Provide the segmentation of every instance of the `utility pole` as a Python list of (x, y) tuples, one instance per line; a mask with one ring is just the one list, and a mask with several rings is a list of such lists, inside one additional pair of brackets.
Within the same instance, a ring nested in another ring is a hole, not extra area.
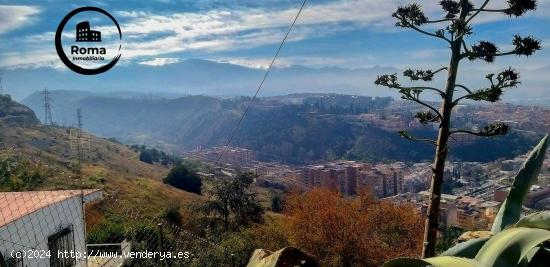
[(80, 107), (77, 110), (77, 120), (76, 127), (71, 127), (70, 132), (70, 144), (72, 155), (74, 155), (77, 165), (77, 172), (80, 176), (80, 166), (85, 157), (86, 152), (90, 147), (90, 135), (84, 132), (83, 128), (82, 117), (82, 113)]
[(53, 123), (51, 111), (51, 101), (50, 94), (47, 88), (44, 88), (43, 93), (43, 97), (44, 117), (44, 125), (53, 125)]
[[(158, 249), (160, 253), (164, 255), (165, 251), (164, 250), (164, 244), (165, 240), (163, 227), (163, 223), (161, 222), (157, 224), (158, 228)], [(165, 262), (163, 262), (159, 257), (160, 262), (160, 266), (166, 266)]]
[(78, 142), (77, 147), (77, 153), (79, 170), (80, 173), (80, 169), (81, 163), (83, 159), (83, 148), (84, 150), (83, 144), (84, 140), (82, 130), (83, 125), (82, 124), (82, 117), (81, 108), (77, 108), (77, 128), (78, 126), (77, 133), (77, 138)]

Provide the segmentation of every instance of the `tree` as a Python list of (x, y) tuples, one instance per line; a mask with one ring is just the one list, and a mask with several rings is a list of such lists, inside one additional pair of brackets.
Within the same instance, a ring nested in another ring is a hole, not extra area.
[(140, 152), (139, 159), (141, 161), (149, 164), (153, 164), (153, 156), (150, 150), (144, 150)]
[(179, 189), (198, 194), (201, 194), (202, 184), (202, 180), (195, 172), (184, 165), (177, 165), (171, 169), (169, 173), (163, 180), (164, 183), (169, 184)]
[(215, 182), (208, 194), (213, 198), (206, 202), (202, 210), (208, 214), (214, 214), (220, 216), (225, 231), (229, 231), (230, 220), (233, 220), (235, 231), (242, 226), (247, 226), (253, 223), (259, 223), (263, 221), (263, 210), (256, 197), (255, 193), (249, 192), (248, 188), (253, 183), (254, 175), (249, 173), (242, 173), (231, 179), (225, 179)]
[(413, 256), (418, 255), (421, 250), (420, 240), (422, 239), (422, 220), (420, 214), (410, 205), (376, 200), (371, 193), (362, 192), (358, 198), (343, 198), (339, 193), (324, 189), (317, 188), (304, 194), (294, 193), (289, 196), (285, 208), (286, 218), (283, 222), (289, 237), (294, 244), (318, 257), (321, 261), (321, 265), (334, 266), (379, 266), (385, 261), (394, 257)]
[[(435, 147), (435, 152), (433, 170), (430, 189), (430, 201), (425, 226), (423, 256), (427, 257), (434, 256), (437, 233), (441, 191), (446, 158), (449, 150), (448, 140), (454, 134), (472, 134), (477, 136), (486, 137), (504, 135), (509, 131), (509, 126), (502, 123), (496, 123), (490, 124), (480, 130), (454, 129), (450, 118), (454, 108), (463, 100), (494, 102), (499, 101), (504, 90), (515, 87), (520, 83), (518, 72), (512, 68), (506, 69), (497, 74), (491, 73), (485, 76), (489, 83), (485, 88), (471, 89), (463, 84), (457, 83), (457, 75), (459, 64), (462, 60), (467, 59), (471, 61), (481, 60), (490, 63), (494, 62), (497, 57), (509, 55), (528, 56), (541, 49), (540, 41), (530, 36), (524, 37), (517, 35), (513, 37), (511, 50), (503, 52), (493, 43), (488, 41), (480, 41), (476, 44), (469, 46), (466, 38), (473, 33), (472, 23), (477, 16), (483, 13), (492, 12), (518, 17), (524, 15), (528, 11), (536, 9), (536, 0), (507, 0), (507, 8), (497, 9), (488, 8), (489, 0), (485, 0), (478, 8), (467, 0), (443, 0), (439, 3), (445, 14), (442, 18), (432, 20), (426, 17), (419, 5), (414, 3), (406, 6), (399, 7), (393, 15), (397, 20), (396, 26), (412, 29), (420, 33), (440, 40), (449, 45), (450, 51), (450, 61), (448, 66), (436, 70), (408, 69), (403, 72), (403, 76), (409, 78), (411, 82), (418, 81), (430, 82), (437, 73), (447, 71), (447, 78), (443, 90), (429, 86), (404, 86), (398, 80), (397, 74), (389, 74), (378, 76), (374, 84), (398, 90), (403, 99), (413, 101), (428, 109), (418, 113), (414, 116), (422, 123), (439, 123), (439, 128), (436, 140), (415, 137), (404, 131), (400, 132), (401, 136), (407, 139), (432, 143)], [(441, 103), (439, 109), (421, 99), (426, 92), (432, 92), (441, 97)], [(422, 29), (424, 25), (435, 25), (437, 30)], [(458, 91), (462, 92), (458, 97), (453, 96)]]
[(277, 192), (273, 191), (271, 195), (271, 210), (274, 212), (279, 212), (283, 211), (283, 202), (284, 202), (282, 194)]

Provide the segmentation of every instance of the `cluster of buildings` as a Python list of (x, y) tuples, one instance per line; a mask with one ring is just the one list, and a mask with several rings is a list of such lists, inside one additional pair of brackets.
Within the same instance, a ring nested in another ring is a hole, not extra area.
[(195, 150), (187, 153), (183, 156), (186, 158), (198, 160), (207, 163), (219, 164), (221, 163), (229, 167), (240, 168), (253, 166), (257, 159), (256, 153), (252, 150), (244, 148), (236, 147), (225, 146), (221, 147), (214, 147), (206, 149), (199, 147)]
[[(462, 195), (442, 194), (440, 208), (440, 222), (444, 225), (458, 227), (467, 230), (488, 230), (494, 221), (501, 204), (505, 200), (510, 188), (509, 186), (498, 186), (491, 194), (491, 199)], [(550, 208), (550, 187), (534, 185), (531, 189), (524, 202), (524, 208), (529, 209), (546, 210)], [(423, 191), (416, 193), (409, 192), (386, 198), (396, 202), (405, 202), (414, 204), (424, 215), (427, 212), (429, 200), (429, 191)]]
[[(550, 186), (545, 186), (533, 185), (531, 188), (524, 201), (524, 206), (531, 209), (535, 209), (546, 210), (550, 209)], [(505, 199), (510, 189), (510, 186), (501, 186), (496, 189), (494, 193), (494, 198), (496, 201), (503, 202)]]
[[(493, 223), (500, 206), (501, 202), (493, 201), (488, 201), (478, 198), (467, 196), (460, 196), (443, 194), (441, 200), (440, 222), (447, 226), (452, 226), (461, 228), (467, 230), (472, 230), (489, 229)], [(423, 214), (427, 212), (429, 197), (429, 191), (423, 191), (418, 194), (421, 201), (419, 207)]]
[(302, 169), (300, 177), (301, 182), (312, 187), (320, 187), (339, 191), (342, 195), (347, 196), (355, 195), (364, 188), (368, 188), (372, 189), (374, 194), (381, 198), (396, 195), (404, 192), (404, 175), (403, 171), (405, 167), (404, 163), (384, 164), (377, 165), (368, 163), (361, 163), (353, 161), (335, 161), (324, 164), (307, 166)]
[[(369, 163), (341, 160), (305, 166), (298, 168), (272, 162), (270, 163), (257, 160), (255, 152), (240, 148), (226, 148), (222, 167), (227, 170), (235, 168), (253, 171), (259, 175), (258, 179), (286, 186), (295, 186), (307, 190), (314, 188), (325, 188), (339, 192), (344, 196), (355, 196), (367, 187), (379, 198), (400, 202), (413, 203), (422, 213), (427, 211), (429, 200), (429, 192), (425, 191), (429, 186), (432, 171), (430, 162), (417, 163), (408, 165), (402, 162), (386, 163)], [(474, 162), (448, 162), (445, 170), (446, 194), (442, 194), (440, 220), (444, 225), (457, 227), (468, 230), (490, 229), (500, 206), (507, 194), (513, 177), (524, 161), (527, 155), (521, 155), (511, 159), (486, 163)], [(550, 158), (544, 162), (539, 178), (538, 185), (532, 187), (524, 203), (525, 209), (544, 210), (550, 209)], [(198, 151), (194, 155), (215, 163), (222, 148)]]
[(392, 114), (390, 115), (386, 115), (375, 113), (365, 113), (358, 116), (359, 121), (365, 122), (370, 125), (376, 127), (383, 129), (387, 131), (400, 131), (406, 129), (418, 129), (424, 127), (417, 120), (412, 117), (405, 116)]
[(479, 105), (469, 107), (474, 110), (472, 116), (478, 120), (493, 121), (502, 121), (507, 123), (515, 129), (519, 129), (528, 131), (532, 131), (541, 133), (550, 132), (550, 119), (547, 115), (549, 110), (547, 107), (527, 106), (508, 104), (498, 104), (489, 106)]

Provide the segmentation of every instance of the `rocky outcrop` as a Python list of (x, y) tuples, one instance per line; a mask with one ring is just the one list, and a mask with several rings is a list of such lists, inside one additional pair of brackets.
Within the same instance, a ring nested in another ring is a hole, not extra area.
[(246, 267), (315, 267), (319, 266), (315, 259), (311, 256), (294, 247), (287, 247), (280, 250), (273, 252), (266, 250), (260, 249), (256, 249), (253, 253)]
[(26, 127), (35, 125), (40, 123), (35, 114), (31, 109), (27, 107), (12, 100), (10, 96), (6, 95), (0, 95), (0, 125), (13, 125)]

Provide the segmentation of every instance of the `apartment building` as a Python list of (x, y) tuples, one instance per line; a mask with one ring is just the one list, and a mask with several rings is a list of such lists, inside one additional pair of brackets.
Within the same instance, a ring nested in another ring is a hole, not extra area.
[(363, 188), (370, 188), (376, 196), (381, 198), (398, 194), (403, 193), (404, 189), (403, 182), (403, 170), (404, 166), (398, 164), (382, 165), (374, 165), (367, 163), (360, 163), (353, 161), (335, 161), (320, 165), (313, 165), (305, 167), (302, 171), (301, 181), (306, 184), (315, 187), (320, 187), (338, 191), (343, 195), (349, 196), (358, 194)]

